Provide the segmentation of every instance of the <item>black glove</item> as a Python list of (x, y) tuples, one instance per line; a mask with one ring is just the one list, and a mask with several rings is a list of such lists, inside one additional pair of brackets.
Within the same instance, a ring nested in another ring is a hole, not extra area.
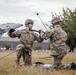
[(14, 32), (15, 30), (14, 29), (10, 29), (9, 32), (10, 33)]
[(72, 66), (69, 68), (76, 70), (76, 65), (73, 61), (70, 65)]

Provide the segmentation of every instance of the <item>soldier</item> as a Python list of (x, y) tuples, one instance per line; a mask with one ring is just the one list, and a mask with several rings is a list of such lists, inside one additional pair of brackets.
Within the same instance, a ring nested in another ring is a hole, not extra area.
[(31, 55), (32, 49), (31, 48), (35, 40), (39, 41), (37, 42), (41, 42), (44, 40), (40, 39), (41, 38), (37, 35), (39, 34), (37, 34), (32, 31), (31, 32), (34, 22), (34, 21), (30, 19), (27, 19), (25, 22), (25, 24), (26, 28), (24, 29), (15, 31), (14, 29), (10, 29), (10, 31), (8, 33), (9, 36), (13, 38), (18, 37), (20, 39), (18, 45), (16, 47), (17, 53), (17, 57), (16, 64), (19, 65), (20, 59), (22, 55), (23, 57), (24, 65), (31, 65), (32, 64), (31, 59)]
[[(51, 56), (55, 57), (54, 58), (54, 61), (53, 68), (58, 68), (62, 66), (62, 60), (65, 55), (66, 55), (67, 51), (67, 46), (65, 42), (66, 42), (67, 38), (67, 34), (61, 27), (61, 21), (59, 17), (53, 17), (51, 23), (53, 24), (53, 28), (49, 31), (47, 31), (41, 36), (43, 40), (44, 38), (45, 40), (50, 38), (50, 42)], [(42, 33), (42, 31), (39, 32)]]

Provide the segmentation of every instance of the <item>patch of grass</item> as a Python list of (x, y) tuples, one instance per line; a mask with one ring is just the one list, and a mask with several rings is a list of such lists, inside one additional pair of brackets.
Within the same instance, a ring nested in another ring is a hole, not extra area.
[[(0, 61), (0, 75), (76, 75), (76, 71), (74, 70), (61, 70), (55, 71), (57, 70), (50, 70), (52, 69), (48, 70), (42, 67), (32, 67), (34, 66), (26, 67), (28, 66), (15, 67), (16, 62), (15, 64), (16, 57), (15, 54), (13, 54), (11, 55), (10, 56), (5, 58), (1, 60)], [(73, 62), (71, 61), (76, 62), (76, 52), (74, 53), (70, 53), (65, 56), (63, 60), (63, 63), (66, 64)], [(53, 63), (53, 58), (50, 58), (48, 59), (44, 57), (38, 57), (34, 58), (35, 56), (32, 58), (32, 62), (36, 62), (39, 61), (45, 63), (51, 63), (49, 64)], [(2, 55), (0, 52), (0, 57), (4, 56), (6, 54), (3, 53)], [(42, 53), (43, 55), (43, 52)]]

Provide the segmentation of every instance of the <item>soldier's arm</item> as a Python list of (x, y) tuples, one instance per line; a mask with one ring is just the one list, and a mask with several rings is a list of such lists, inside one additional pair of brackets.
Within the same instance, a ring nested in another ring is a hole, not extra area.
[(20, 30), (15, 31), (10, 33), (9, 31), (8, 34), (9, 36), (13, 38), (18, 37), (20, 37), (22, 31)]
[(34, 36), (35, 36), (35, 40), (39, 42), (42, 42), (43, 41), (43, 37), (42, 39), (41, 36), (35, 33)]
[(54, 29), (52, 29), (49, 31), (44, 32), (44, 33), (41, 37), (46, 40), (50, 38), (54, 33)]

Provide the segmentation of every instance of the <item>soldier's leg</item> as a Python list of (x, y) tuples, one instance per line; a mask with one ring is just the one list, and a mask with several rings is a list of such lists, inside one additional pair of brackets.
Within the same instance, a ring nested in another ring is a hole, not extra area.
[(62, 63), (62, 58), (54, 57), (54, 63), (57, 67), (61, 65)]
[(25, 62), (25, 50), (23, 50), (23, 55), (22, 53), (23, 58), (23, 62)]
[(66, 54), (62, 55), (61, 55), (54, 57), (54, 67), (58, 69), (64, 69), (64, 65), (62, 64), (62, 60), (65, 55)]
[(16, 46), (17, 56), (16, 64), (19, 65), (20, 59), (23, 54), (24, 45), (20, 44), (19, 44)]
[(20, 60), (21, 56), (21, 51), (19, 50), (18, 49), (17, 54), (16, 64), (19, 65)]
[(51, 67), (56, 69), (58, 66), (60, 62), (58, 58), (58, 53), (54, 50), (52, 49), (51, 53), (51, 57), (52, 55), (54, 59), (53, 67)]
[(32, 60), (31, 55), (31, 50), (25, 50), (25, 65), (29, 65), (27, 66), (32, 65), (31, 58)]
[(55, 56), (54, 57), (54, 61), (53, 68), (56, 68), (54, 69), (58, 68), (59, 64), (60, 66), (61, 61)]

